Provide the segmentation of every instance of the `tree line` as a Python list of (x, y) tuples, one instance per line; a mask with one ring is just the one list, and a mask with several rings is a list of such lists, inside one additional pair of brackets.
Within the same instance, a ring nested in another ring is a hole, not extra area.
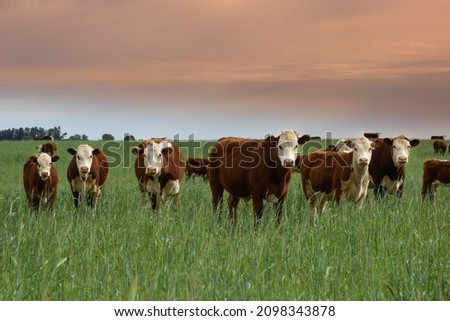
[[(89, 140), (88, 136), (84, 134), (77, 134), (66, 137), (69, 135), (67, 133), (62, 131), (60, 126), (52, 127), (54, 128), (45, 129), (42, 127), (27, 127), (13, 128), (2, 130), (0, 130), (0, 140), (37, 140), (43, 138), (51, 138), (55, 140)], [(114, 140), (114, 136), (110, 134), (105, 134), (102, 136), (102, 140)]]

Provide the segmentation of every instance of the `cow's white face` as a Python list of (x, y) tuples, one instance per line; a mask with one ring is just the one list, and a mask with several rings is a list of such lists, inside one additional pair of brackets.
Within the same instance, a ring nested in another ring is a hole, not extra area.
[(290, 168), (294, 167), (296, 158), (298, 153), (298, 138), (297, 134), (293, 131), (283, 131), (279, 137), (277, 146), (278, 150), (278, 156), (283, 167)]
[(360, 137), (352, 142), (353, 158), (352, 162), (354, 168), (359, 167), (359, 168), (368, 166), (371, 160), (372, 155), (372, 151), (376, 144), (365, 137)]
[(84, 179), (89, 175), (91, 168), (93, 159), (93, 155), (98, 153), (100, 149), (95, 149), (88, 145), (82, 144), (77, 147), (77, 149), (69, 148), (68, 151), (71, 154), (75, 156), (77, 166), (80, 177)]
[(152, 141), (146, 146), (142, 152), (142, 155), (144, 158), (145, 173), (150, 176), (157, 177), (161, 174), (161, 169), (163, 166), (163, 153), (165, 153), (172, 148), (172, 144), (168, 141), (164, 141), (157, 143)]
[(52, 157), (46, 153), (42, 153), (37, 156), (36, 161), (37, 165), (38, 173), (40, 177), (43, 181), (47, 180), (50, 177), (52, 162), (56, 162), (60, 158), (58, 156), (54, 156)]
[(419, 144), (419, 140), (415, 139), (411, 141), (402, 136), (398, 136), (392, 140), (388, 139), (385, 139), (385, 142), (392, 145), (392, 159), (395, 166), (399, 168), (403, 166), (408, 163), (410, 150), (412, 146), (413, 147)]

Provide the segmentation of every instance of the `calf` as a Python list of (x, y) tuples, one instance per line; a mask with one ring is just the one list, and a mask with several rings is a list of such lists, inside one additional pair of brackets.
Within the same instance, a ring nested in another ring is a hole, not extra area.
[(435, 196), (438, 187), (442, 185), (443, 186), (450, 187), (450, 161), (444, 160), (431, 159), (427, 160), (423, 163), (423, 181), (421, 193), (422, 197), (422, 201), (427, 195), (430, 197), (430, 200), (433, 200)]
[(410, 149), (421, 142), (417, 139), (410, 140), (403, 135), (401, 135), (393, 139), (387, 138), (377, 140), (378, 144), (373, 153), (372, 160), (369, 166), (369, 172), (371, 179), (371, 187), (374, 188), (374, 192), (377, 199), (382, 199), (386, 192), (392, 194), (396, 194), (398, 198), (402, 198), (405, 175), (405, 166), (409, 160)]
[(433, 143), (434, 152), (437, 154), (441, 154), (443, 155), (445, 154), (447, 149), (447, 145), (446, 145), (445, 141), (441, 140), (435, 140)]
[(193, 157), (188, 159), (186, 163), (186, 176), (187, 180), (188, 178), (203, 177), (205, 181), (206, 180), (208, 179), (208, 168), (209, 160), (204, 158), (197, 158)]
[(303, 191), (313, 211), (312, 221), (316, 225), (318, 216), (322, 212), (326, 202), (332, 200), (339, 203), (344, 200), (349, 200), (359, 203), (361, 207), (366, 196), (370, 179), (368, 170), (372, 155), (372, 151), (376, 144), (365, 137), (360, 137), (352, 142), (352, 150), (348, 152), (318, 151), (313, 152), (303, 157), (301, 165), (301, 178)]
[(53, 165), (53, 163), (59, 160), (59, 156), (51, 156), (45, 153), (42, 153), (30, 156), (23, 168), (23, 182), (29, 205), (36, 211), (43, 204), (53, 210), (53, 208), (57, 195), (58, 175), (56, 169)]
[(310, 139), (309, 135), (305, 135), (299, 138), (295, 131), (283, 131), (278, 137), (270, 136), (263, 140), (258, 140), (233, 137), (222, 138), (213, 146), (209, 155), (210, 164), (208, 170), (212, 199), (213, 208), (216, 212), (221, 206), (223, 199), (223, 193), (225, 189), (230, 195), (228, 203), (231, 218), (237, 223), (237, 210), (240, 199), (248, 200), (252, 198), (255, 225), (259, 223), (262, 217), (263, 207), (263, 199), (275, 204), (277, 225), (281, 223), (282, 206), (287, 195), (292, 174), (292, 169), (295, 165), (298, 145), (304, 143)]
[(53, 156), (57, 150), (57, 147), (55, 143), (53, 142), (49, 142), (44, 144), (36, 146), (36, 150), (37, 149), (42, 153), (46, 153), (50, 155), (51, 156)]
[(184, 177), (185, 167), (185, 161), (182, 153), (177, 146), (163, 138), (154, 138), (141, 142), (138, 147), (133, 148), (132, 152), (137, 156), (135, 162), (135, 172), (143, 199), (149, 196), (154, 211), (159, 208), (160, 201), (164, 202), (168, 196), (173, 196), (173, 205), (177, 208), (180, 185), (180, 180)]
[(74, 149), (73, 147), (66, 150), (73, 156), (69, 164), (67, 172), (67, 178), (70, 184), (71, 190), (73, 195), (75, 207), (78, 208), (82, 199), (86, 199), (88, 205), (94, 208), (101, 193), (102, 188), (107, 178), (108, 172), (108, 162), (105, 156), (101, 150), (97, 148), (93, 149), (90, 145), (83, 144)]

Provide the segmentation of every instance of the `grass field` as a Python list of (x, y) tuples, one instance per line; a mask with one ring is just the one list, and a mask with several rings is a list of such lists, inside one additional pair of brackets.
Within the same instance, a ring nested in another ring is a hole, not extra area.
[[(180, 207), (176, 212), (166, 205), (156, 214), (142, 204), (132, 166), (134, 159), (128, 151), (123, 155), (121, 146), (111, 145), (109, 156), (113, 164), (96, 212), (74, 209), (68, 182), (65, 176), (70, 156), (65, 149), (76, 146), (78, 142), (57, 142), (60, 161), (55, 163), (60, 179), (58, 199), (53, 213), (43, 212), (38, 215), (30, 214), (22, 184), (22, 167), (29, 155), (35, 152), (36, 141), (0, 142), (0, 245), (0, 300), (450, 300), (450, 208), (447, 203), (450, 189), (439, 189), (435, 204), (421, 203), (420, 192), (423, 160), (434, 157), (430, 141), (424, 141), (411, 151), (403, 199), (399, 203), (391, 196), (380, 202), (375, 201), (371, 190), (363, 209), (359, 212), (354, 206), (340, 207), (328, 205), (317, 226), (311, 226), (309, 211), (301, 189), (299, 174), (294, 175), (284, 212), (281, 230), (276, 229), (272, 206), (267, 206), (261, 227), (254, 229), (250, 203), (240, 205), (238, 228), (233, 229), (226, 214), (218, 217), (212, 213), (209, 185), (201, 180), (181, 182)], [(103, 142), (90, 142), (91, 146), (102, 147)]]

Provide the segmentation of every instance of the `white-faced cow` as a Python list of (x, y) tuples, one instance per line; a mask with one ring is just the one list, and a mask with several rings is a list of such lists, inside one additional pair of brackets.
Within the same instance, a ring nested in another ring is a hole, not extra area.
[(307, 142), (310, 138), (308, 134), (299, 138), (295, 131), (282, 131), (278, 137), (270, 136), (263, 140), (248, 139), (236, 137), (221, 138), (211, 149), (209, 156), (210, 163), (208, 169), (210, 186), (212, 194), (212, 203), (215, 211), (219, 210), (223, 201), (223, 193), (225, 189), (230, 195), (228, 203), (231, 218), (237, 223), (237, 210), (240, 199), (248, 200), (252, 199), (255, 225), (259, 223), (262, 217), (263, 207), (263, 199), (273, 203), (275, 207), (277, 225), (281, 223), (282, 207), (288, 192), (289, 184), (297, 156), (298, 145)]
[(72, 148), (66, 149), (73, 157), (69, 164), (67, 172), (67, 178), (70, 184), (71, 190), (73, 195), (75, 207), (79, 207), (81, 201), (85, 199), (88, 205), (94, 208), (101, 193), (102, 188), (107, 178), (108, 172), (108, 162), (106, 157), (100, 149), (91, 147), (91, 146), (85, 144), (81, 144), (76, 149)]
[(185, 162), (183, 154), (176, 145), (163, 138), (154, 138), (141, 142), (138, 147), (133, 148), (132, 152), (137, 156), (135, 162), (135, 172), (143, 199), (149, 197), (154, 210), (158, 209), (161, 201), (164, 202), (168, 196), (173, 196), (173, 204), (175, 208), (177, 207), (181, 180), (184, 176), (185, 168)]
[(53, 156), (57, 150), (57, 147), (55, 143), (53, 142), (50, 142), (36, 146), (36, 150), (37, 149), (42, 153), (46, 153), (50, 155), (51, 156)]
[(42, 205), (44, 205), (52, 209), (57, 196), (58, 175), (56, 169), (53, 165), (53, 163), (59, 160), (59, 156), (51, 156), (46, 153), (42, 153), (30, 156), (23, 168), (23, 182), (29, 205), (36, 210)]
[(377, 140), (377, 147), (373, 153), (372, 160), (369, 166), (369, 173), (371, 177), (371, 187), (373, 187), (376, 198), (379, 199), (383, 198), (386, 192), (390, 194), (396, 194), (398, 198), (402, 198), (405, 175), (405, 166), (409, 160), (410, 149), (421, 142), (417, 139), (410, 140), (403, 135), (400, 135), (393, 139), (387, 138)]
[(450, 161), (446, 160), (431, 159), (427, 160), (423, 163), (423, 181), (421, 193), (422, 197), (422, 201), (428, 195), (432, 201), (434, 199), (437, 189), (440, 186), (450, 187)]
[(366, 196), (370, 179), (368, 170), (372, 155), (372, 151), (377, 144), (364, 137), (360, 137), (351, 143), (352, 150), (348, 152), (320, 151), (316, 151), (302, 157), (301, 172), (302, 188), (313, 212), (312, 220), (315, 225), (317, 222), (318, 216), (322, 211), (327, 201), (334, 201), (338, 203), (348, 200), (358, 203), (361, 207)]

